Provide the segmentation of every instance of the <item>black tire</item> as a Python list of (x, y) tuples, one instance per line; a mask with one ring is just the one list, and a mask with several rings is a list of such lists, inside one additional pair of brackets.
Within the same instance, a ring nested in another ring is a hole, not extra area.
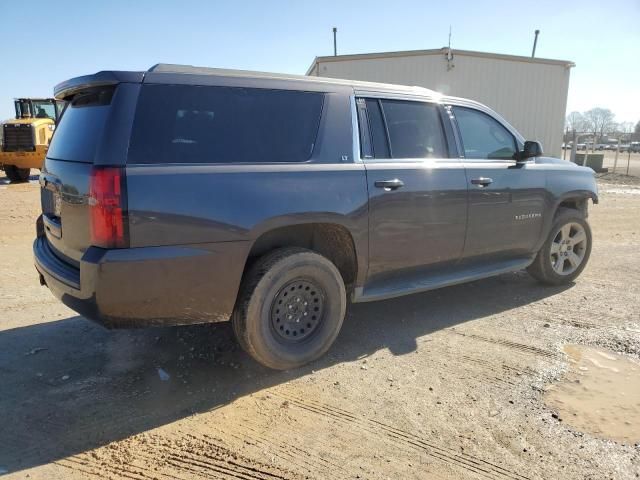
[[(536, 256), (535, 260), (527, 269), (528, 273), (543, 284), (552, 285), (561, 285), (571, 283), (581, 274), (589, 260), (592, 247), (592, 235), (590, 227), (582, 213), (578, 210), (567, 208), (559, 208), (555, 218), (549, 236)], [(561, 254), (571, 255), (579, 250), (574, 246), (566, 246), (569, 250), (552, 255), (552, 248), (554, 243), (558, 243), (563, 227), (579, 231), (577, 225), (581, 226), (586, 237), (585, 244), (579, 244), (580, 252), (579, 256), (581, 260), (577, 267), (568, 269), (567, 273), (560, 274), (554, 265), (558, 265), (560, 260), (564, 266), (573, 267), (572, 262), (557, 257)], [(553, 259), (558, 259), (557, 264)]]
[(13, 165), (5, 165), (4, 168), (5, 173), (9, 180), (13, 183), (19, 183), (28, 181), (30, 174), (30, 168), (19, 168)]
[(297, 368), (322, 356), (330, 347), (338, 335), (344, 319), (346, 308), (346, 294), (342, 276), (334, 264), (326, 258), (312, 251), (301, 248), (282, 248), (269, 253), (257, 260), (245, 275), (232, 318), (233, 329), (240, 346), (258, 362), (270, 368), (281, 370)]

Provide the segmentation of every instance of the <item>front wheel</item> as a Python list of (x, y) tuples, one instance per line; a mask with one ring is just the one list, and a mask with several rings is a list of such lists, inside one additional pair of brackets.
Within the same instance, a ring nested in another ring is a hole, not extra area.
[(527, 269), (530, 274), (540, 282), (550, 285), (560, 285), (569, 283), (579, 276), (585, 267), (590, 256), (592, 245), (592, 235), (590, 227), (583, 215), (575, 209), (562, 208), (557, 214), (549, 236), (531, 265)]
[(261, 364), (274, 369), (283, 370), (297, 368), (322, 356), (336, 339), (342, 325), (346, 309), (346, 294), (342, 276), (334, 264), (326, 258), (312, 251), (300, 248), (283, 248), (274, 251), (257, 260), (247, 273), (242, 283), (241, 290), (232, 318), (232, 325), (238, 341), (245, 351)]
[(30, 168), (19, 168), (13, 165), (5, 165), (4, 170), (7, 177), (12, 183), (19, 183), (28, 181), (30, 173)]

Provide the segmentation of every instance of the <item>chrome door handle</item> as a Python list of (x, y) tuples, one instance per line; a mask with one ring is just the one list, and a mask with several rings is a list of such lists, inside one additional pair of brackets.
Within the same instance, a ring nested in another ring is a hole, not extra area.
[(478, 177), (480, 178), (471, 179), (471, 183), (478, 186), (483, 187), (490, 185), (494, 181), (490, 178), (484, 177)]
[(404, 182), (396, 178), (391, 180), (379, 180), (374, 182), (375, 187), (382, 188), (387, 191), (395, 190), (403, 186), (404, 186)]

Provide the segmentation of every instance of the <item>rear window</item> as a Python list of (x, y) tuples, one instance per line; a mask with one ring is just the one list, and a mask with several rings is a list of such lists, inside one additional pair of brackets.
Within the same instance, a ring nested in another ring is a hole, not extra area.
[(162, 85), (147, 85), (142, 87), (133, 128), (128, 163), (140, 164), (159, 163), (242, 163), (303, 162), (311, 158), (322, 112), (323, 94), (311, 92), (225, 87)]
[(77, 94), (67, 106), (56, 128), (47, 154), (48, 158), (70, 161), (92, 163), (106, 123), (114, 88), (94, 90)]

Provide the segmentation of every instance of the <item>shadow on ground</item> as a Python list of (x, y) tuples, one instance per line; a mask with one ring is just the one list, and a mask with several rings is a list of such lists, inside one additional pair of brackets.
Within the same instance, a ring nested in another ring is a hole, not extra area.
[[(0, 174), (0, 186), (5, 185), (18, 185), (26, 183), (27, 182), (11, 183), (9, 180), (4, 174)], [(31, 175), (29, 178), (29, 183), (37, 183), (39, 180), (39, 175)]]
[(101, 446), (179, 419), (194, 413), (214, 409), (241, 397), (339, 363), (352, 361), (386, 348), (398, 356), (417, 350), (417, 339), (435, 331), (518, 307), (560, 293), (563, 288), (542, 288), (523, 273), (515, 273), (473, 283), (382, 302), (353, 305), (338, 340), (326, 357), (310, 365), (294, 371), (278, 372), (265, 369), (253, 361), (236, 346), (229, 324), (108, 331), (79, 316), (0, 332), (0, 467), (11, 472), (47, 463)]

